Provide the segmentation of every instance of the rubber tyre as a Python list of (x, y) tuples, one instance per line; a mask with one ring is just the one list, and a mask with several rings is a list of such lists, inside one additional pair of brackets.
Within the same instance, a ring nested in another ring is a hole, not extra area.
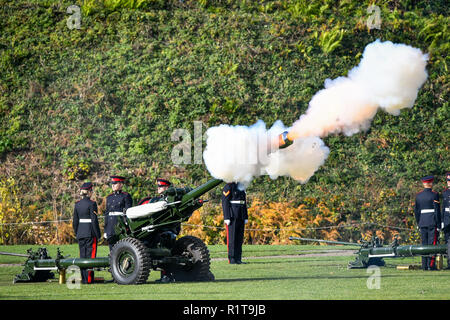
[(194, 262), (187, 265), (177, 265), (175, 264), (169, 265), (166, 271), (170, 272), (175, 281), (214, 281), (214, 276), (210, 270), (210, 255), (207, 247), (200, 238), (192, 236), (185, 236), (178, 239), (175, 244), (172, 250), (172, 256), (179, 256), (193, 258)]
[(133, 238), (124, 238), (116, 243), (112, 249), (110, 255), (110, 270), (115, 283), (123, 285), (136, 284), (143, 284), (147, 281), (150, 271), (151, 261), (146, 246), (140, 241)]

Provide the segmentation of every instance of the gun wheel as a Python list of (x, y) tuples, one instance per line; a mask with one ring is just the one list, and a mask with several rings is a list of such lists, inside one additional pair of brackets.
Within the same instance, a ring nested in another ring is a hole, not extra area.
[(175, 244), (172, 250), (172, 256), (180, 256), (189, 260), (189, 262), (183, 265), (177, 264), (173, 264), (169, 265), (166, 271), (170, 272), (175, 280), (176, 281), (214, 281), (214, 276), (210, 270), (210, 258), (209, 251), (203, 241), (196, 237), (192, 236), (185, 236), (178, 239)]
[(117, 242), (112, 249), (110, 255), (110, 266), (113, 279), (118, 284), (142, 284), (146, 282), (149, 276), (151, 263), (150, 262), (150, 258), (146, 246), (140, 241), (133, 238), (126, 238)]

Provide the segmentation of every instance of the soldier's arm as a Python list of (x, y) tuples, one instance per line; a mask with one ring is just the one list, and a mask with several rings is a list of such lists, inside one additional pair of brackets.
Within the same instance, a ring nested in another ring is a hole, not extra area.
[(248, 220), (248, 213), (247, 200), (247, 196), (245, 199), (245, 207), (244, 216), (244, 220)]
[(444, 219), (445, 211), (446, 204), (444, 194), (443, 195), (443, 204), (441, 208), (441, 223), (444, 223)]
[(441, 226), (441, 216), (440, 207), (439, 194), (437, 193), (435, 193), (435, 197), (433, 201), (434, 203), (435, 212), (436, 218), (436, 222), (439, 229)]
[(97, 203), (95, 202), (94, 201), (92, 207), (91, 216), (92, 224), (94, 233), (97, 238), (98, 239), (102, 238), (101, 237), (100, 229), (98, 221), (98, 216), (97, 218), (98, 210)]
[(230, 207), (231, 191), (229, 186), (227, 185), (224, 186), (222, 193), (222, 206), (223, 210), (224, 220), (230, 220), (231, 218), (230, 210), (231, 208)]
[(75, 235), (76, 235), (78, 227), (79, 221), (78, 214), (76, 209), (76, 205), (74, 206), (73, 221), (73, 228)]
[(133, 203), (132, 198), (130, 194), (127, 194), (126, 198), (125, 199), (125, 209), (131, 208)]
[(415, 217), (417, 224), (419, 224), (421, 212), (420, 214), (420, 208), (416, 197), (414, 209)]
[(104, 209), (105, 207), (104, 214), (104, 225), (105, 233), (107, 228), (108, 222), (108, 216), (109, 210), (107, 204), (107, 196), (104, 200), (104, 205), (105, 203)]

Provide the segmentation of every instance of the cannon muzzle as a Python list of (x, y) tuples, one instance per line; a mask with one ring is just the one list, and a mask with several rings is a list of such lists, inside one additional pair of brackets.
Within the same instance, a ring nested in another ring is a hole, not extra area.
[(26, 254), (21, 254), (9, 252), (0, 252), (0, 255), (16, 256), (20, 257), (24, 257), (28, 258), (30, 256)]
[(287, 130), (285, 131), (279, 135), (278, 143), (279, 149), (283, 149), (288, 147), (293, 144), (294, 140)]

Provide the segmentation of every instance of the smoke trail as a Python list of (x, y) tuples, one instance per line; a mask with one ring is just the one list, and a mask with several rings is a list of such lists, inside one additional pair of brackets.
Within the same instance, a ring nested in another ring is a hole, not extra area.
[(349, 136), (369, 128), (372, 120), (379, 108), (393, 115), (399, 115), (401, 109), (413, 107), (418, 91), (427, 78), (426, 65), (428, 56), (423, 54), (420, 50), (403, 44), (395, 44), (389, 41), (383, 43), (378, 40), (366, 46), (360, 64), (349, 72), (348, 77), (340, 77), (334, 80), (326, 79), (325, 84), (325, 89), (321, 90), (313, 97), (305, 114), (293, 124), (291, 131), (291, 137), (295, 138), (309, 136), (317, 136), (324, 137), (332, 133), (343, 133)]
[[(329, 150), (320, 138), (335, 133), (343, 133), (348, 136), (369, 128), (372, 120), (380, 108), (393, 115), (398, 115), (403, 108), (411, 108), (414, 104), (419, 89), (427, 79), (426, 64), (428, 57), (418, 49), (402, 44), (395, 44), (389, 41), (383, 43), (378, 40), (366, 46), (359, 65), (350, 70), (347, 77), (340, 77), (333, 80), (325, 79), (325, 87), (313, 96), (305, 113), (288, 129), (278, 120), (268, 131), (261, 119), (251, 127), (221, 125), (207, 130), (207, 146), (203, 154), (206, 166), (211, 175), (227, 182), (236, 181), (247, 187), (253, 178), (260, 175), (267, 174), (274, 179), (280, 176), (290, 176), (301, 183), (306, 183), (324, 162), (329, 154)], [(280, 133), (287, 130), (289, 139), (294, 141), (292, 146), (278, 150)]]

